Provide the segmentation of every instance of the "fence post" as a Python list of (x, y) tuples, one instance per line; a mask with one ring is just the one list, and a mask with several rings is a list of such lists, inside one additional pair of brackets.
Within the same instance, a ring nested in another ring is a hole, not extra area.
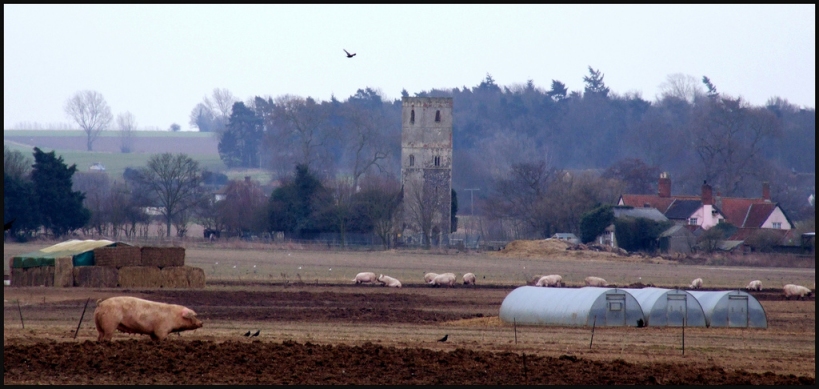
[(590, 343), (589, 349), (590, 348), (591, 350), (593, 341), (595, 327), (596, 325), (596, 316), (597, 318), (596, 314), (593, 321), (593, 324)]

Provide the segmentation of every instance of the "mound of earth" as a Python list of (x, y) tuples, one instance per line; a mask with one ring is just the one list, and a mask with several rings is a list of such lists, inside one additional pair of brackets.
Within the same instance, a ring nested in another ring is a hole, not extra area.
[(420, 348), (394, 348), (366, 343), (360, 346), (303, 344), (288, 341), (281, 343), (230, 341), (219, 343), (208, 341), (165, 341), (158, 343), (147, 341), (128, 340), (102, 343), (87, 341), (82, 343), (64, 342), (4, 347), (4, 384), (256, 384), (338, 384), (393, 385), (397, 384), (450, 385), (556, 384), (569, 385), (635, 384), (716, 385), (750, 384), (769, 385), (815, 384), (815, 378), (806, 376), (780, 375), (769, 372), (759, 374), (742, 371), (728, 371), (716, 366), (662, 363), (634, 364), (620, 360), (608, 361), (592, 361), (569, 355), (550, 357), (458, 349), (449, 352)]
[(570, 250), (574, 245), (567, 242), (555, 239), (545, 239), (541, 240), (516, 240), (508, 243), (503, 249), (493, 254), (506, 257), (529, 258), (543, 258), (558, 259), (563, 258), (568, 259), (580, 257), (609, 258), (615, 257), (618, 255), (613, 253), (588, 250)]

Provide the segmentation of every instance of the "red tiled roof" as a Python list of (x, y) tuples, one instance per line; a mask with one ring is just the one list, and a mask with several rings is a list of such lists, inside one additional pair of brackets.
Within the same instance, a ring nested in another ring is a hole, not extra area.
[(755, 204), (751, 205), (744, 223), (742, 227), (754, 228), (758, 228), (762, 227), (763, 223), (767, 220), (776, 207), (776, 205), (771, 203), (764, 203), (762, 204)]
[(652, 207), (657, 209), (664, 214), (665, 214), (671, 204), (675, 199), (680, 198), (693, 199), (693, 196), (684, 196), (662, 197), (655, 195), (623, 194), (621, 197), (623, 201), (624, 205), (631, 206), (637, 208), (643, 207), (647, 203)]
[[(770, 208), (764, 218), (756, 225), (747, 224), (746, 219), (749, 215), (749, 211), (753, 205), (762, 205), (767, 204), (774, 205), (773, 203), (767, 202), (760, 198), (755, 199), (745, 198), (737, 198), (723, 197), (718, 202), (717, 206), (722, 212), (728, 222), (737, 227), (760, 227), (774, 209), (774, 207)], [(764, 206), (755, 211), (753, 219), (755, 220), (760, 217), (760, 213), (764, 211)]]

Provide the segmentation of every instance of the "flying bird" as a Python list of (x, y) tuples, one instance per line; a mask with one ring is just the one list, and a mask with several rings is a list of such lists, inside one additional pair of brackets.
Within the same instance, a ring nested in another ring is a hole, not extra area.
[(258, 330), (253, 334), (250, 336), (253, 337), (259, 336), (260, 332), (260, 330)]
[(351, 58), (355, 56), (356, 54), (357, 53), (352, 53), (352, 54), (347, 51), (345, 50), (347, 49), (343, 49), (347, 56), (347, 58)]
[(245, 333), (244, 336), (247, 337), (251, 336), (251, 331), (249, 331)]
[(448, 334), (447, 334), (442, 338), (437, 341), (439, 342), (446, 342), (448, 338)]
[(16, 219), (17, 218), (13, 219), (7, 223), (4, 223), (4, 232), (9, 230), (13, 227), (12, 226), (13, 223)]

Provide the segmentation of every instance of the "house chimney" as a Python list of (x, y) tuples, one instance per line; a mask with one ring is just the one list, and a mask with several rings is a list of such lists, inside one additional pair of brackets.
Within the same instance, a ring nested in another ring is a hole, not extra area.
[(714, 205), (714, 202), (712, 189), (710, 185), (709, 186), (705, 180), (704, 181), (702, 187), (702, 193), (701, 200), (703, 205)]
[(667, 172), (663, 172), (660, 176), (658, 184), (658, 196), (668, 198), (671, 194), (671, 181), (669, 177)]
[(771, 200), (769, 183), (767, 181), (762, 183), (762, 197), (764, 201), (770, 202)]

